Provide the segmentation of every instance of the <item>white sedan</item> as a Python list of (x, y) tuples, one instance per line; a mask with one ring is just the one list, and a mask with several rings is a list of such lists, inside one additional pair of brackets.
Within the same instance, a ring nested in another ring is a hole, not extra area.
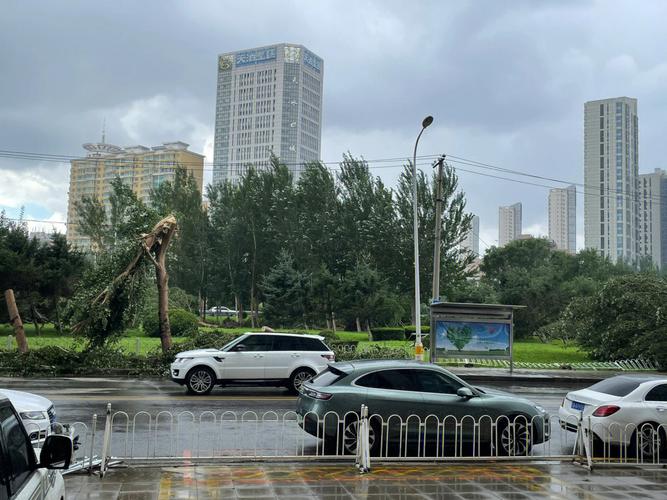
[(603, 380), (585, 389), (569, 392), (564, 399), (559, 410), (559, 419), (562, 428), (575, 432), (580, 420), (583, 428), (592, 431), (595, 442), (604, 444), (606, 450), (611, 445), (620, 445), (632, 455), (651, 460), (658, 456), (667, 457), (665, 449), (667, 424), (667, 378), (651, 376), (621, 375)]

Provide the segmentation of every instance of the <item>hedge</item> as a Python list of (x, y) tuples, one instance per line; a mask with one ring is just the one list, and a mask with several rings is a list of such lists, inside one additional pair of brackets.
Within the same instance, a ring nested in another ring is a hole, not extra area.
[(405, 340), (405, 331), (403, 327), (384, 327), (382, 328), (377, 328), (371, 329), (371, 333), (373, 341), (400, 340)]
[[(181, 337), (195, 335), (198, 329), (199, 318), (195, 315), (187, 310), (177, 308), (169, 310), (169, 318), (172, 337)], [(142, 324), (145, 333), (151, 337), (159, 337), (160, 333), (158, 315), (156, 311), (154, 311), (143, 319)]]

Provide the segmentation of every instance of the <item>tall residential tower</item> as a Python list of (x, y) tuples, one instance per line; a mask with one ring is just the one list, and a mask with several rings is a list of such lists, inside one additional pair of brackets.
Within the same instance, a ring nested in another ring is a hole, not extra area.
[(638, 240), (640, 256), (650, 256), (655, 267), (664, 268), (667, 264), (667, 172), (656, 168), (652, 174), (639, 174), (639, 206), (638, 210), (639, 216), (639, 236)]
[(272, 153), (289, 167), (296, 180), (305, 163), (320, 160), (322, 111), (323, 60), (303, 46), (282, 43), (274, 45), (223, 54), (218, 57), (217, 99), (215, 125), (213, 182), (238, 181), (249, 167), (267, 168)]
[(612, 261), (623, 260), (634, 263), (638, 256), (638, 129), (637, 100), (633, 98), (620, 97), (587, 102), (584, 107), (584, 215), (585, 247), (596, 249), (601, 255), (609, 257)]
[(522, 232), (522, 206), (520, 202), (509, 206), (503, 206), (499, 207), (499, 237), (498, 242), (500, 247), (501, 247), (512, 241), (518, 239)]
[(573, 184), (565, 188), (555, 188), (550, 190), (548, 199), (549, 231), (549, 239), (555, 243), (557, 249), (566, 251), (572, 254), (576, 253), (576, 188)]
[(479, 257), (480, 254), (479, 249), (479, 216), (473, 215), (471, 222), (471, 226), (465, 238), (461, 243), (461, 247), (471, 252), (475, 257)]

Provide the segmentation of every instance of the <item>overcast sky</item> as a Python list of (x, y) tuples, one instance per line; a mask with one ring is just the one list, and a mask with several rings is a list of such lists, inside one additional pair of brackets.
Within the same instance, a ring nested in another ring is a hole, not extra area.
[[(3, 3), (0, 19), (0, 149), (70, 155), (83, 154), (81, 143), (98, 141), (106, 118), (107, 142), (122, 146), (182, 140), (212, 161), (217, 53), (282, 42), (301, 43), (324, 59), (322, 160), (339, 161), (346, 150), (368, 159), (409, 157), (423, 117), (430, 113), (436, 119), (420, 141), (419, 154), (448, 154), (573, 182), (583, 182), (583, 102), (590, 100), (625, 95), (639, 99), (640, 173), (664, 167), (667, 65), (667, 2), (657, 1), (403, 1), (141, 1), (94, 2), (89, 0), (61, 2), (29, 0)], [(23, 205), (27, 218), (62, 221), (66, 216), (69, 165), (0, 158), (0, 207), (13, 217)], [(482, 248), (497, 241), (498, 206), (522, 201), (525, 233), (547, 234), (547, 189), (460, 171), (460, 183), (467, 196), (469, 209), (480, 216)], [(373, 170), (393, 186), (400, 167)], [(583, 199), (579, 198), (578, 247), (583, 243), (582, 213)]]

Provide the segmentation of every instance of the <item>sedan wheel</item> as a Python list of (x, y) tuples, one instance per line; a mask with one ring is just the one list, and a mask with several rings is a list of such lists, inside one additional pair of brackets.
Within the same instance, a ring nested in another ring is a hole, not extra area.
[(201, 395), (208, 394), (212, 389), (214, 385), (214, 376), (211, 370), (203, 367), (193, 369), (188, 375), (187, 382), (188, 392), (192, 394)]
[[(348, 423), (345, 427), (343, 433), (343, 449), (346, 454), (356, 455), (357, 451), (357, 446), (359, 423), (358, 419)], [(372, 452), (375, 449), (376, 433), (373, 425), (369, 425), (369, 448)]]
[(513, 424), (509, 423), (501, 429), (498, 437), (499, 443), (499, 454), (506, 456), (525, 456), (529, 454), (532, 447), (530, 432), (526, 423), (517, 419)]

